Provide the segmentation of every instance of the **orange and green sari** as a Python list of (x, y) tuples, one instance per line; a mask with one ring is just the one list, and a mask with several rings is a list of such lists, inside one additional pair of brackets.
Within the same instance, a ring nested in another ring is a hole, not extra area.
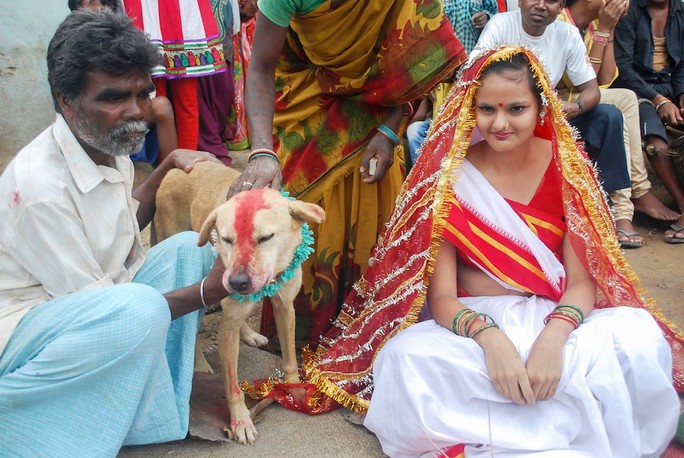
[[(404, 178), (402, 149), (396, 148), (394, 164), (380, 183), (368, 184), (362, 183), (359, 167), (365, 148), (392, 107), (400, 106), (425, 94), (437, 83), (450, 78), (467, 56), (448, 21), (438, 0), (328, 0), (309, 13), (294, 16), (287, 33), (286, 43), (276, 70), (276, 111), (274, 121), (274, 145), (280, 157), (285, 190), (298, 199), (319, 204), (326, 210), (326, 221), (315, 230), (316, 251), (303, 266), (303, 288), (295, 302), (297, 314), (297, 344), (315, 344), (335, 320), (344, 299), (367, 265), (371, 250), (391, 211)], [(271, 338), (276, 336), (270, 305), (266, 302), (260, 331)]]

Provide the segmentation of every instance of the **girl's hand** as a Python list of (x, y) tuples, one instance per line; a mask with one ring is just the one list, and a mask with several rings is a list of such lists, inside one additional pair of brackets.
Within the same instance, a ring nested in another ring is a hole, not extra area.
[(572, 325), (558, 320), (551, 320), (537, 338), (530, 351), (526, 366), (527, 373), (535, 399), (540, 401), (551, 399), (555, 394), (562, 375), (562, 353), (568, 334), (572, 329)]
[(526, 369), (518, 353), (510, 339), (503, 332), (496, 328), (490, 328), (479, 333), (474, 340), (483, 348), (489, 377), (498, 393), (518, 404), (534, 404), (535, 400)]

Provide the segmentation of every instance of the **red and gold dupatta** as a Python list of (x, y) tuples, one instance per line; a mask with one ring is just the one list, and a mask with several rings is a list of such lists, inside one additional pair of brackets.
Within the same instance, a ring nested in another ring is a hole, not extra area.
[(553, 141), (553, 161), (562, 180), (562, 193), (567, 226), (574, 247), (601, 291), (596, 307), (627, 306), (647, 309), (658, 321), (673, 351), (675, 387), (681, 392), (684, 388), (683, 337), (655, 306), (652, 300), (644, 300), (636, 276), (623, 256), (617, 240), (605, 196), (597, 181), (595, 171), (575, 138), (541, 64), (532, 52), (520, 47), (505, 46), (488, 52), (463, 71), (459, 81), (436, 118), (423, 147), (423, 152), (404, 184), (396, 202), (396, 207), (373, 253), (372, 264), (347, 298), (337, 321), (314, 352), (305, 350), (303, 372), (307, 393), (303, 401), (294, 400), (286, 385), (265, 384), (261, 393), (270, 395), (287, 407), (313, 414), (326, 412), (340, 405), (362, 413), (367, 409), (373, 390), (372, 367), (375, 355), (392, 336), (415, 323), (425, 301), (428, 284), (449, 211), (455, 200), (452, 185), (457, 182), (475, 123), (473, 104), (481, 71), (493, 62), (521, 53), (528, 56), (547, 108), (544, 126), (537, 129), (536, 135)]

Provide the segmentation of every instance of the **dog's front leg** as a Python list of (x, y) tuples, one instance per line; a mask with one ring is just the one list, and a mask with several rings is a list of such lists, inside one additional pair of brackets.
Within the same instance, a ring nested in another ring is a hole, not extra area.
[(283, 361), (282, 368), (286, 382), (298, 383), (300, 381), (296, 357), (295, 340), (295, 314), (293, 302), (289, 297), (284, 297), (277, 294), (273, 298), (272, 302), (274, 307), (274, 312), (278, 336), (280, 343)]
[(221, 303), (223, 311), (220, 327), (219, 337), (220, 339), (219, 352), (221, 359), (224, 377), (226, 397), (230, 415), (230, 428), (236, 441), (241, 444), (252, 443), (256, 440), (257, 432), (245, 403), (244, 394), (239, 386), (237, 373), (240, 339), (240, 327), (248, 315), (251, 308), (247, 305), (242, 305), (225, 298)]

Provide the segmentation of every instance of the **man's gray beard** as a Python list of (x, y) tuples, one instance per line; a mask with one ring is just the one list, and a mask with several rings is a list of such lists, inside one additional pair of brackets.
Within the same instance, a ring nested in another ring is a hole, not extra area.
[(140, 132), (145, 134), (149, 131), (147, 122), (132, 120), (121, 126), (114, 127), (107, 135), (103, 135), (94, 128), (88, 118), (79, 116), (76, 121), (76, 128), (79, 139), (96, 150), (104, 154), (111, 156), (130, 156), (141, 150), (145, 140), (144, 135), (127, 138), (125, 134)]

